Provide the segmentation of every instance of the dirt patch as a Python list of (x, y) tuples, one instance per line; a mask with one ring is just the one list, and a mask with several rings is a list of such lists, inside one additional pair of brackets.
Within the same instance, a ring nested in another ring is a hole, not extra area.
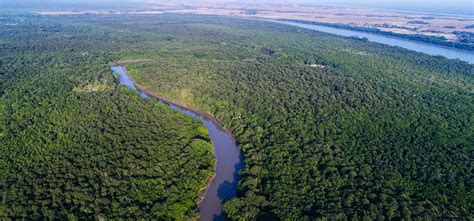
[(120, 65), (124, 65), (134, 63), (144, 62), (147, 61), (151, 61), (151, 59), (132, 59), (128, 60), (120, 60), (115, 62), (115, 65), (120, 66)]
[(325, 65), (317, 64), (310, 64), (307, 66), (315, 68), (325, 68), (326, 66)]
[(73, 89), (74, 92), (79, 93), (87, 93), (102, 92), (107, 91), (111, 88), (110, 87), (104, 84), (100, 83), (93, 83), (91, 84), (84, 85), (82, 86), (78, 86), (74, 88)]

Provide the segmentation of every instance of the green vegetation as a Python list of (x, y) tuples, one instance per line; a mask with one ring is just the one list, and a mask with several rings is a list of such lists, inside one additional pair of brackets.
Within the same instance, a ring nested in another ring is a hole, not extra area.
[(472, 32), (453, 32), (459, 39), (460, 42), (471, 44), (474, 44), (474, 33)]
[(427, 22), (419, 20), (413, 20), (411, 21), (406, 22), (409, 24), (429, 24), (429, 22)]
[[(474, 43), (471, 41), (467, 41), (463, 38), (462, 34), (467, 35), (473, 33), (467, 32), (460, 32), (454, 33), (459, 37), (459, 41), (451, 41), (442, 36), (430, 36), (418, 34), (403, 34), (386, 31), (381, 30), (377, 28), (365, 27), (360, 27), (351, 25), (335, 23), (328, 23), (308, 21), (297, 20), (287, 19), (280, 19), (284, 21), (296, 22), (306, 24), (311, 24), (330, 27), (359, 31), (377, 34), (390, 36), (417, 41), (433, 44), (465, 50), (470, 51), (474, 51)], [(409, 24), (427, 24), (427, 22), (421, 21), (410, 21)]]
[(9, 45), (0, 45), (0, 92), (2, 101), (0, 123), (7, 134), (0, 139), (0, 157), (2, 198), (0, 206), (0, 216), (16, 218), (57, 216), (128, 218), (132, 217), (182, 219), (193, 216), (198, 189), (211, 174), (212, 158), (205, 133), (198, 123), (166, 109), (158, 103), (140, 99), (135, 94), (115, 85), (108, 69), (110, 61), (118, 59), (151, 59), (126, 66), (135, 80), (149, 89), (211, 113), (232, 129), (245, 155), (245, 167), (241, 173), (238, 197), (225, 203), (225, 213), (233, 220), (308, 220), (320, 218), (377, 219), (430, 218), (469, 218), (473, 216), (472, 155), (474, 144), (474, 67), (465, 62), (426, 55), (351, 38), (345, 38), (273, 23), (217, 17), (167, 14), (155, 16), (77, 16), (45, 17), (41, 16), (14, 18), (20, 24), (0, 30), (0, 38), (9, 41)]
[(464, 62), (429, 56), (405, 50), (348, 38), (339, 38), (309, 30), (269, 23), (204, 17), (204, 21), (194, 18), (193, 22), (153, 25), (153, 32), (164, 33), (174, 40), (154, 54), (146, 56), (154, 60), (126, 66), (135, 80), (148, 88), (211, 113), (232, 129), (245, 154), (245, 166), (239, 186), (239, 197), (225, 203), (225, 211), (232, 218), (238, 220), (260, 219), (264, 220), (279, 219), (295, 220), (316, 218), (385, 219), (452, 217), (472, 217), (473, 195), (470, 156), (473, 150), (474, 79), (473, 66)]
[(11, 219), (73, 219), (85, 220), (107, 218), (115, 219), (119, 218), (132, 219), (138, 218), (183, 220), (197, 217), (196, 203), (199, 198), (199, 192), (213, 173), (214, 159), (207, 131), (199, 122), (178, 113), (155, 101), (142, 99), (136, 93), (116, 84), (114, 77), (110, 71), (110, 63), (119, 57), (112, 54), (113, 41), (117, 36), (110, 36), (113, 32), (80, 24), (65, 24), (53, 22), (58, 18), (42, 18), (26, 17), (24, 22), (0, 29), (0, 38), (8, 39), (9, 46), (0, 45), (0, 190), (0, 220)]

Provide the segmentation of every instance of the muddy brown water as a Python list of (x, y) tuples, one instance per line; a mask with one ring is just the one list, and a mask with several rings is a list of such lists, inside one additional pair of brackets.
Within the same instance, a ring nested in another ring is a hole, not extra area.
[(205, 113), (182, 103), (171, 100), (149, 91), (142, 87), (136, 86), (123, 66), (112, 66), (111, 70), (119, 76), (119, 83), (133, 90), (137, 90), (140, 97), (147, 99), (154, 98), (167, 105), (171, 108), (195, 119), (202, 121), (204, 125), (208, 130), (211, 141), (214, 147), (214, 153), (216, 161), (215, 172), (215, 176), (204, 191), (202, 200), (199, 202), (198, 207), (200, 216), (200, 220), (205, 221), (214, 220), (212, 221), (226, 220), (222, 211), (223, 202), (236, 196), (237, 190), (237, 184), (239, 179), (238, 172), (243, 166), (243, 155), (236, 142), (234, 137), (230, 131), (225, 129), (220, 121)]

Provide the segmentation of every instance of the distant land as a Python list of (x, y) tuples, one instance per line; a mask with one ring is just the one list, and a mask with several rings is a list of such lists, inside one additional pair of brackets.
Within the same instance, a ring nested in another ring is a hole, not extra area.
[[(280, 3), (258, 0), (167, 1), (123, 0), (0, 0), (0, 190), (0, 220), (197, 220), (201, 221), (254, 220), (467, 220), (474, 218), (472, 161), (474, 142), (474, 18), (470, 16), (398, 11), (366, 7), (315, 5), (316, 0)], [(424, 0), (382, 0), (418, 4)], [(460, 6), (464, 0), (449, 0), (450, 4)], [(440, 0), (430, 0), (429, 4), (448, 4)], [(377, 0), (325, 0), (369, 2)]]
[(407, 4), (409, 3), (401, 4), (394, 4), (391, 2), (381, 1), (374, 3), (362, 3), (360, 2), (356, 3), (350, 1), (342, 3), (325, 3), (328, 5), (339, 6), (360, 7), (364, 7), (377, 8), (396, 11), (408, 12), (431, 13), (431, 14), (446, 15), (474, 16), (474, 10), (472, 1), (470, 6), (454, 4), (443, 5), (433, 4), (425, 4), (427, 3), (419, 4)]
[(101, 1), (77, 1), (73, 0), (69, 1), (42, 1), (24, 0), (20, 1), (6, 0), (0, 0), (0, 12), (11, 12), (39, 10), (57, 10), (55, 11), (64, 10), (124, 10), (137, 9), (144, 8), (150, 6), (145, 3), (142, 3), (130, 1), (109, 1), (105, 0)]
[[(107, 3), (89, 3), (89, 10), (82, 7), (73, 8), (74, 3), (61, 3), (54, 10), (41, 8), (31, 11), (40, 14), (51, 14), (55, 15), (62, 14), (154, 14), (169, 13), (188, 14), (217, 15), (278, 20), (289, 20), (307, 22), (318, 22), (316, 24), (345, 29), (349, 29), (403, 38), (460, 49), (474, 51), (474, 17), (460, 13), (456, 15), (430, 14), (431, 9), (427, 5), (425, 12), (392, 11), (395, 9), (404, 9), (401, 4), (392, 6), (390, 10), (381, 8), (388, 4), (371, 4), (379, 8), (363, 7), (342, 6), (323, 4), (306, 3), (302, 1), (298, 3), (266, 3), (266, 1), (259, 1), (252, 3), (248, 1), (236, 2), (174, 1), (151, 0), (143, 2), (128, 2), (121, 4), (116, 2), (110, 3), (111, 7), (106, 7)], [(416, 4), (408, 10), (417, 10)]]

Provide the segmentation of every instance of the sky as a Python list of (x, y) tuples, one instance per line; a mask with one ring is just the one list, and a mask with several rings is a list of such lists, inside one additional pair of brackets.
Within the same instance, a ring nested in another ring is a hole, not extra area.
[[(432, 4), (439, 5), (467, 5), (471, 6), (473, 4), (471, 0), (449, 0), (451, 1), (443, 0), (382, 0), (384, 1), (378, 0), (318, 0), (321, 2), (338, 2), (349, 3), (358, 4), (356, 3), (365, 4), (369, 3), (371, 4), (376, 3), (397, 4), (427, 4), (434, 5)], [(317, 2), (315, 0), (311, 1), (312, 0), (304, 0), (307, 2)]]

